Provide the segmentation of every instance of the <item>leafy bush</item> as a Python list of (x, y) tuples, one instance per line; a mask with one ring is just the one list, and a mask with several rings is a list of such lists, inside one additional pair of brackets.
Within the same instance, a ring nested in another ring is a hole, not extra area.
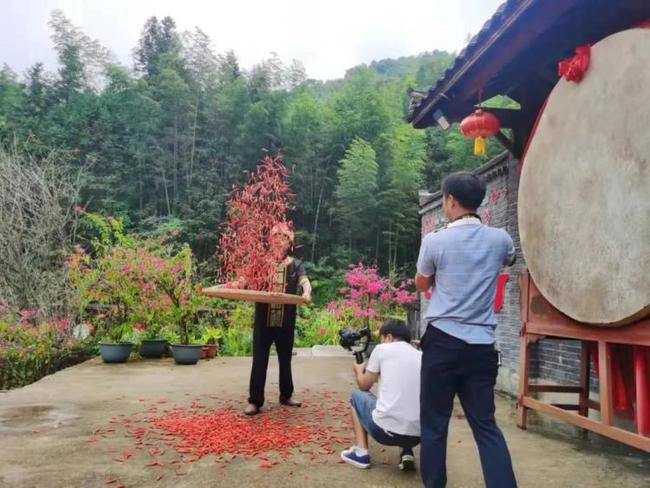
[(340, 327), (337, 316), (326, 309), (311, 307), (303, 307), (297, 320), (296, 327), (295, 343), (296, 347), (310, 347), (316, 345), (333, 345), (338, 344), (339, 340), (338, 333)]
[(87, 358), (94, 352), (94, 343), (90, 340), (79, 340), (74, 337), (71, 323), (66, 319), (46, 320), (35, 311), (12, 312), (8, 307), (0, 305), (0, 389), (5, 389), (23, 386), (36, 381), (46, 375)]
[(193, 271), (194, 261), (188, 245), (167, 245), (166, 239), (144, 240), (123, 234), (121, 220), (90, 214), (84, 214), (85, 222), (93, 223), (98, 230), (90, 240), (95, 256), (91, 256), (78, 245), (67, 262), (70, 280), (76, 291), (79, 317), (88, 317), (88, 308), (92, 305), (100, 308), (100, 313), (89, 316), (97, 326), (100, 338), (116, 342), (136, 338), (156, 338), (163, 334), (163, 329), (173, 327), (175, 334), (164, 334), (185, 343), (200, 335), (199, 324), (199, 311), (209, 307), (211, 301), (199, 293), (201, 287), (193, 285)]
[(254, 305), (248, 302), (235, 302), (235, 305), (230, 309), (227, 321), (220, 340), (220, 354), (226, 356), (249, 356), (252, 352), (253, 328), (253, 323)]
[(344, 278), (342, 269), (328, 264), (325, 259), (321, 259), (317, 264), (306, 262), (304, 263), (306, 271), (312, 286), (312, 304), (316, 307), (323, 307), (328, 303), (336, 299), (340, 288), (344, 285)]

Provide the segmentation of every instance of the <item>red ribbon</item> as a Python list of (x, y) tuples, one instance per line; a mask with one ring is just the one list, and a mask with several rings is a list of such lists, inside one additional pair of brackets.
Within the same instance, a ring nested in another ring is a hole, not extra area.
[(497, 284), (494, 302), (494, 312), (499, 313), (503, 305), (504, 299), (505, 285), (509, 278), (509, 273), (503, 273), (498, 276), (497, 280)]
[(589, 66), (590, 60), (590, 45), (586, 45), (584, 46), (580, 46), (575, 49), (576, 54), (558, 63), (558, 74), (566, 79), (567, 81), (580, 82), (582, 79)]

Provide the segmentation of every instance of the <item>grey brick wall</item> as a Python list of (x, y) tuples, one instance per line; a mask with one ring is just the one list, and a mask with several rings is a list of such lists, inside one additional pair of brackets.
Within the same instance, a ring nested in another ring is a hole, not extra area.
[[(485, 179), (487, 183), (486, 197), (479, 210), (483, 222), (492, 226), (505, 228), (512, 237), (516, 248), (517, 258), (513, 266), (504, 270), (511, 276), (505, 286), (503, 307), (498, 315), (497, 344), (502, 353), (503, 367), (516, 374), (519, 368), (520, 346), (520, 295), (517, 280), (520, 273), (526, 269), (519, 238), (517, 214), (517, 200), (519, 181), (518, 161), (505, 154), (496, 158), (477, 169), (476, 173)], [(545, 340), (533, 346), (531, 364), (531, 375), (536, 378), (570, 384), (578, 382), (579, 374), (580, 344), (576, 341)], [(444, 227), (441, 203), (441, 196), (439, 192), (421, 197), (422, 234)], [(516, 385), (503, 386), (510, 393), (515, 394)], [(422, 297), (421, 309), (426, 310), (427, 301)]]

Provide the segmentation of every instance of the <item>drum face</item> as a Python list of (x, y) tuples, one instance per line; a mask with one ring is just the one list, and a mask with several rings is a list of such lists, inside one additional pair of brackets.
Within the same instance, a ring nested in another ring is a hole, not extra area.
[(575, 320), (596, 325), (620, 325), (632, 322), (650, 313), (650, 29), (631, 29), (611, 36), (592, 46), (590, 67), (580, 84), (561, 79), (551, 93), (525, 156), (518, 197), (519, 226), (522, 248), (530, 273), (541, 292), (555, 307)]

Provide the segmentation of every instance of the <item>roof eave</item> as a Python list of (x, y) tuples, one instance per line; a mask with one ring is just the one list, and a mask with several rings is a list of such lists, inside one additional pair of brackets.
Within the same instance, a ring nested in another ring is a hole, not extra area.
[(426, 103), (423, 107), (418, 109), (411, 122), (414, 127), (419, 128), (423, 120), (428, 114), (433, 112), (438, 106), (442, 102), (447, 98), (446, 93), (450, 91), (454, 86), (465, 74), (502, 36), (522, 15), (536, 0), (524, 0), (513, 11), (478, 49), (472, 53), (459, 69), (454, 73), (450, 79), (445, 81), (441, 88), (437, 89), (432, 99)]

